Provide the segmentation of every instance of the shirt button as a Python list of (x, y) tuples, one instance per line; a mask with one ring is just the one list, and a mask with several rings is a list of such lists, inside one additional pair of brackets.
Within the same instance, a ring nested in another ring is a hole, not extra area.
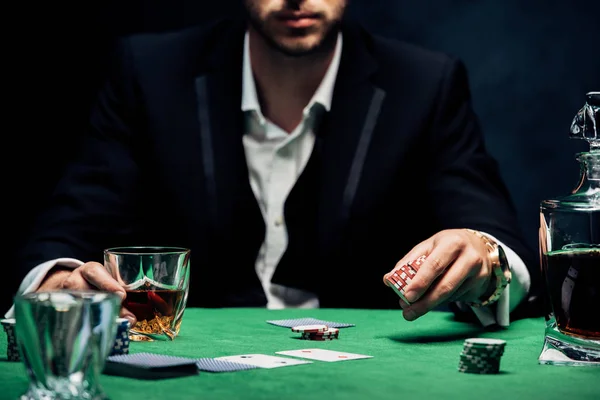
[(280, 216), (276, 218), (274, 222), (275, 226), (279, 227), (279, 226), (283, 225), (283, 217)]

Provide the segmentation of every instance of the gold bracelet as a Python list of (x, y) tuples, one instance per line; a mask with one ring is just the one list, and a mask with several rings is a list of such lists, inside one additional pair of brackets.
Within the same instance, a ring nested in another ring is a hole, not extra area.
[(480, 238), (485, 244), (488, 251), (488, 256), (491, 263), (493, 272), (496, 279), (496, 287), (493, 293), (487, 298), (479, 302), (469, 302), (468, 305), (475, 307), (481, 307), (493, 304), (500, 298), (503, 292), (510, 282), (512, 278), (512, 276), (508, 262), (502, 246), (498, 245), (495, 241), (478, 231), (470, 229), (465, 230)]

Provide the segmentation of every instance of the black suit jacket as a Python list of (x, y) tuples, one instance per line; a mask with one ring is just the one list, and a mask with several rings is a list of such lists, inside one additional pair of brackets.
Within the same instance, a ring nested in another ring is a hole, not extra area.
[[(192, 249), (190, 306), (262, 306), (266, 300), (253, 266), (265, 233), (264, 221), (250, 187), (242, 141), (244, 119), (240, 109), (244, 23), (221, 21), (207, 28), (195, 27), (176, 32), (131, 36), (120, 43), (111, 76), (99, 96), (82, 150), (58, 185), (49, 210), (42, 217), (24, 254), (23, 272), (44, 261), (58, 257), (73, 257), (84, 260), (101, 260), (104, 247), (147, 244), (184, 246)], [(416, 244), (443, 229), (468, 227), (493, 234), (525, 259), (536, 285), (539, 279), (536, 261), (523, 240), (511, 201), (494, 160), (487, 154), (479, 124), (472, 111), (466, 69), (458, 60), (400, 42), (372, 36), (358, 26), (348, 23), (343, 26), (344, 46), (331, 109), (318, 129), (315, 150), (307, 167), (284, 206), (290, 244), (272, 281), (317, 292), (323, 307), (397, 308), (396, 294), (382, 284), (382, 275)]]

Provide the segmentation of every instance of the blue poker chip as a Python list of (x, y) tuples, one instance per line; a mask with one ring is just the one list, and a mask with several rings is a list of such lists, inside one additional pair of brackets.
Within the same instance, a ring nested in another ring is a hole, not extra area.
[(117, 318), (117, 320), (116, 320), (118, 328), (123, 329), (129, 329), (130, 325), (130, 323), (128, 319), (124, 318)]
[(110, 356), (117, 355), (123, 355), (129, 353), (129, 348), (130, 342), (129, 335), (130, 323), (128, 319), (122, 318), (117, 318), (117, 331), (113, 347), (111, 350)]

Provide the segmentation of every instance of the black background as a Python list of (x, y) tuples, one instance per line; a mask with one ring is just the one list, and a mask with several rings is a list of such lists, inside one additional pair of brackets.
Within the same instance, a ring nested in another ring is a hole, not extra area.
[[(498, 159), (520, 215), (523, 229), (531, 246), (536, 248), (540, 200), (569, 192), (578, 180), (578, 168), (574, 154), (585, 149), (584, 143), (568, 140), (568, 129), (573, 116), (584, 103), (586, 91), (600, 90), (600, 3), (596, 0), (555, 1), (541, 0), (420, 0), (350, 0), (348, 13), (376, 33), (405, 40), (461, 57), (469, 70), (475, 110), (480, 116), (490, 152)], [(14, 255), (31, 226), (33, 218), (50, 193), (68, 158), (74, 151), (87, 121), (90, 104), (104, 76), (108, 53), (115, 37), (137, 32), (170, 30), (228, 15), (240, 15), (242, 0), (180, 0), (158, 1), (141, 0), (115, 1), (85, 1), (79, 5), (22, 3), (6, 6), (3, 16), (8, 32), (3, 38), (2, 76), (3, 112), (3, 170), (4, 250), (2, 272), (5, 284), (0, 299), (0, 310), (7, 310), (19, 283), (14, 276)]]

